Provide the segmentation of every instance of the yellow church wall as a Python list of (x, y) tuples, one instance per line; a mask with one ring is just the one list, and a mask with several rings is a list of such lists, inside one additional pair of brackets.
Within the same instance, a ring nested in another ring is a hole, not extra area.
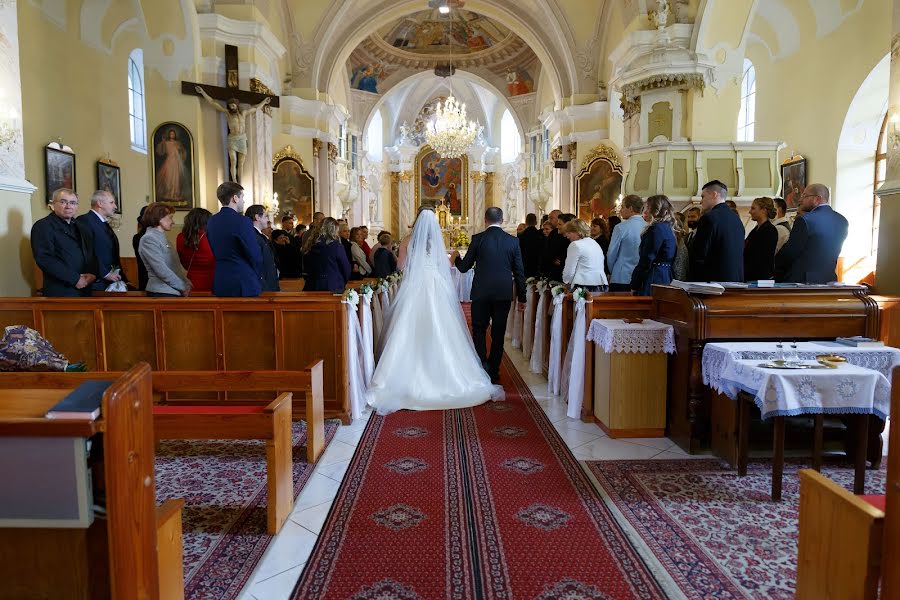
[(0, 255), (6, 259), (0, 262), (0, 296), (30, 296), (33, 282), (32, 257), (29, 240), (32, 221), (32, 210), (30, 196), (26, 194), (0, 190), (0, 204), (3, 208), (0, 212)]

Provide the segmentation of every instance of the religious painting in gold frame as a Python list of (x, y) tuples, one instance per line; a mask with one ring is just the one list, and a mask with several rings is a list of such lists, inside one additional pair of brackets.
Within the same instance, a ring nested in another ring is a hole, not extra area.
[(273, 192), (277, 194), (280, 212), (280, 216), (289, 215), (294, 216), (297, 223), (311, 224), (315, 206), (315, 190), (314, 179), (304, 166), (300, 155), (289, 145), (273, 156)]
[(588, 222), (597, 217), (609, 218), (615, 211), (615, 207), (622, 189), (623, 177), (623, 170), (614, 149), (601, 145), (594, 149), (584, 160), (582, 169), (576, 177), (576, 193), (577, 217)]
[(156, 127), (152, 136), (152, 185), (154, 201), (168, 203), (178, 210), (191, 210), (194, 206), (194, 155), (192, 134), (184, 125), (176, 122), (165, 122)]
[(425, 145), (417, 155), (415, 163), (415, 197), (416, 207), (426, 204), (438, 207), (442, 203), (448, 207), (450, 215), (456, 217), (463, 223), (468, 223), (469, 207), (468, 188), (466, 184), (468, 179), (468, 156), (452, 159), (442, 158), (431, 146)]

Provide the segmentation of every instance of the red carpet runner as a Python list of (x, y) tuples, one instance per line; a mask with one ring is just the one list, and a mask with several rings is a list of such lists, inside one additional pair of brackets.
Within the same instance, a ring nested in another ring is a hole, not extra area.
[(304, 572), (293, 593), (294, 599), (343, 598), (365, 599), (572, 598), (596, 599), (663, 598), (664, 594), (607, 509), (506, 356), (501, 374), (508, 401), (488, 404), (471, 409), (421, 412), (403, 411), (384, 417), (372, 416)]

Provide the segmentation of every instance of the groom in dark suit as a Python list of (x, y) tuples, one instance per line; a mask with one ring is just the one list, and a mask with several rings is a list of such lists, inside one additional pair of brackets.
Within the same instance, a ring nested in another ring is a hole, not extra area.
[[(458, 270), (464, 273), (476, 265), (471, 294), (471, 310), (473, 338), (476, 351), (493, 383), (498, 382), (508, 315), (513, 297), (513, 282), (517, 299), (524, 304), (525, 300), (525, 280), (521, 252), (517, 238), (502, 230), (503, 212), (498, 206), (486, 209), (484, 220), (486, 228), (484, 232), (474, 235), (465, 257), (461, 258), (458, 252), (454, 251), (451, 257)], [(491, 348), (489, 357), (486, 348), (486, 334), (489, 322), (491, 323)]]

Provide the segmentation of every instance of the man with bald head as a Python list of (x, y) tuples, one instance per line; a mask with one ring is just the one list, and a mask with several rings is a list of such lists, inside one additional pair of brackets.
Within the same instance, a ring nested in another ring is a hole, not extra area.
[(848, 232), (848, 221), (840, 214), (834, 211), (830, 205), (830, 192), (826, 185), (814, 183), (806, 187), (799, 199), (799, 207), (805, 213), (795, 219), (788, 241), (776, 256), (775, 271), (776, 281), (813, 284), (821, 284), (837, 281), (836, 264)]

